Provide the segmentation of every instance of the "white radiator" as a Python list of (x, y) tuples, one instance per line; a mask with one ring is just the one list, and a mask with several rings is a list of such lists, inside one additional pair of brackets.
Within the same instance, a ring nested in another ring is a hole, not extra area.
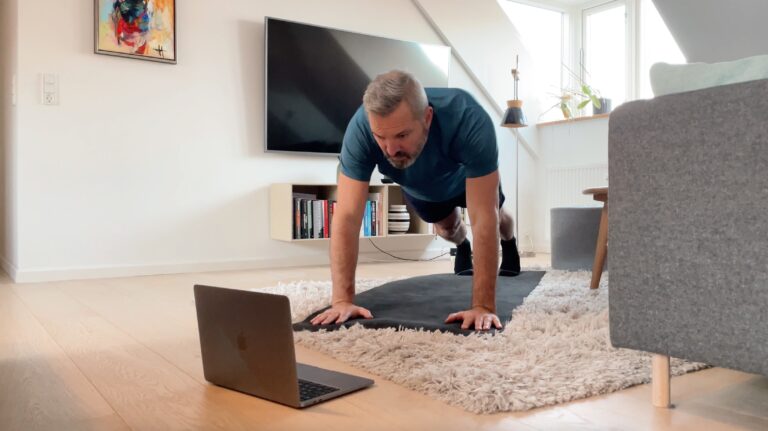
[(583, 190), (594, 187), (608, 186), (608, 168), (607, 164), (570, 167), (549, 168), (547, 172), (546, 200), (547, 204), (545, 212), (545, 224), (546, 240), (550, 241), (550, 209), (555, 207), (572, 206), (602, 206), (602, 202), (595, 201), (591, 195), (584, 195)]

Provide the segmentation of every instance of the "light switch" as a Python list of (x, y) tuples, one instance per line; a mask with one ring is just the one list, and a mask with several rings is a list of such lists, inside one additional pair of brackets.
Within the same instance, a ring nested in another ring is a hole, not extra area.
[(59, 86), (58, 77), (56, 74), (46, 73), (42, 75), (42, 103), (45, 105), (59, 105)]

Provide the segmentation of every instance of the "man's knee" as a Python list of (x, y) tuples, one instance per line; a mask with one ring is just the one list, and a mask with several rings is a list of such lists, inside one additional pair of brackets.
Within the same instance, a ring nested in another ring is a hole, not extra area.
[(449, 238), (454, 236), (459, 233), (460, 227), (460, 223), (455, 225), (447, 226), (448, 227), (436, 225), (436, 229), (439, 236)]
[(501, 223), (513, 222), (513, 218), (511, 215), (507, 210), (502, 207), (500, 208), (499, 209), (499, 219)]
[(507, 211), (502, 208), (500, 208), (499, 212), (500, 232), (502, 239), (507, 240), (511, 239), (514, 235), (514, 220), (511, 214)]
[(458, 234), (462, 228), (462, 224), (461, 219), (459, 215), (459, 211), (455, 210), (452, 214), (440, 221), (435, 224), (436, 229), (438, 234), (442, 237), (452, 237)]

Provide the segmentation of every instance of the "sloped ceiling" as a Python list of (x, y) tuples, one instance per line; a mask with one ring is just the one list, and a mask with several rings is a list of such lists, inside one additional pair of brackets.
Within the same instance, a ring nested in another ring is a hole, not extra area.
[(765, 21), (768, 17), (768, 0), (653, 0), (660, 14), (689, 62), (715, 62), (732, 60), (760, 54), (768, 54), (768, 26)]

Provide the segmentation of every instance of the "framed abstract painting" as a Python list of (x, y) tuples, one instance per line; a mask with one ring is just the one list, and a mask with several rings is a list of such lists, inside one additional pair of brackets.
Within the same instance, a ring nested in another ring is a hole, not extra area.
[(176, 64), (177, 60), (176, 51), (176, 18), (175, 0), (94, 0), (95, 30), (95, 53), (100, 54), (110, 55)]

